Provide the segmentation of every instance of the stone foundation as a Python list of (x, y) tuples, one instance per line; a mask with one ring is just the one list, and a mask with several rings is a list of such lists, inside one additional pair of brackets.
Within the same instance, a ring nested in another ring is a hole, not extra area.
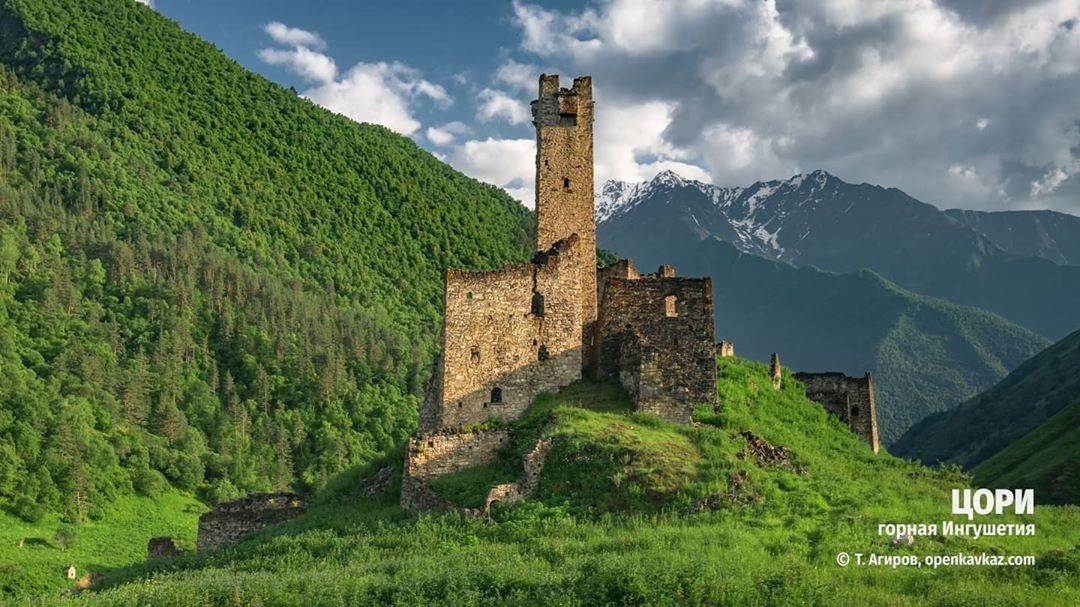
[(171, 537), (156, 537), (149, 540), (147, 548), (147, 560), (162, 558), (169, 558), (180, 555), (181, 551), (176, 547)]
[(232, 544), (244, 537), (262, 529), (287, 521), (303, 514), (307, 507), (305, 500), (296, 494), (288, 493), (265, 494), (257, 493), (235, 501), (219, 504), (212, 510), (202, 515), (199, 520), (197, 546), (199, 552), (214, 550), (223, 546)]

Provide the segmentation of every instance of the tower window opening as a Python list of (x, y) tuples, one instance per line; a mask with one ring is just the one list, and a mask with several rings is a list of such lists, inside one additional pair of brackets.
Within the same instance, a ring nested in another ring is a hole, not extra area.
[(490, 399), (490, 403), (495, 404), (502, 403), (502, 391), (500, 387), (495, 387), (491, 390)]
[(546, 345), (541, 345), (538, 350), (538, 360), (542, 362), (549, 360), (550, 356), (549, 352)]
[(543, 294), (533, 292), (531, 311), (534, 316), (539, 317), (543, 317), (545, 313), (545, 302)]
[(569, 190), (570, 188), (570, 179), (564, 176), (563, 181), (563, 189), (565, 190)]
[(851, 416), (854, 417), (858, 417), (859, 415), (859, 407), (854, 405), (851, 409)]
[(471, 347), (471, 361), (474, 363), (480, 363), (480, 349), (476, 346)]

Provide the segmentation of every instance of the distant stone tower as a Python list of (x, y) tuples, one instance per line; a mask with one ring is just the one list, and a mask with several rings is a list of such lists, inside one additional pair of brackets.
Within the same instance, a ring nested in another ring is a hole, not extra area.
[(778, 390), (781, 388), (782, 376), (782, 369), (779, 356), (777, 353), (773, 353), (771, 358), (770, 371), (774, 389)]
[(539, 80), (539, 96), (531, 105), (537, 140), (536, 181), (537, 251), (547, 251), (557, 242), (576, 234), (580, 242), (581, 255), (575, 260), (580, 278), (582, 334), (586, 342), (597, 317), (593, 153), (593, 127), (594, 107), (591, 77), (574, 78), (572, 89), (560, 88), (559, 76), (542, 74)]
[(725, 340), (717, 343), (717, 352), (720, 357), (731, 357), (735, 356), (734, 343)]
[(827, 410), (836, 415), (847, 424), (850, 429), (871, 446), (874, 453), (878, 452), (880, 448), (879, 436), (876, 418), (876, 406), (872, 375), (868, 370), (862, 378), (849, 377), (840, 372), (820, 373), (796, 373), (793, 377), (805, 385), (807, 398), (820, 404)]

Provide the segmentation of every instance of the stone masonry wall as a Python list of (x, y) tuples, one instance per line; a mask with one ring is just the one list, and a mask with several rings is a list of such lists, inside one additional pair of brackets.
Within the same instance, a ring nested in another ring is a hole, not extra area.
[(855, 433), (877, 453), (880, 447), (876, 417), (876, 407), (872, 377), (868, 371), (863, 378), (853, 378), (841, 373), (796, 373), (794, 377), (805, 384), (807, 397), (823, 406), (829, 411), (840, 417), (849, 427)]
[[(651, 411), (674, 421), (689, 421), (692, 405), (716, 403), (716, 376), (711, 278), (676, 278), (669, 267), (658, 275), (645, 275), (635, 279), (607, 278), (597, 326), (598, 360), (597, 373), (599, 378), (614, 377), (637, 384), (625, 386), (631, 394), (637, 394), (636, 404), (639, 409)], [(630, 355), (627, 344), (639, 350), (638, 355)], [(632, 332), (634, 339), (630, 344), (623, 343)]]
[(583, 255), (576, 263), (582, 294), (580, 299), (582, 331), (597, 318), (596, 290), (595, 223), (593, 176), (593, 117), (594, 105), (590, 77), (575, 78), (571, 88), (560, 88), (558, 75), (540, 75), (538, 99), (532, 102), (533, 121), (537, 134), (536, 179), (537, 251), (544, 251), (557, 242), (575, 233), (581, 241)]
[(147, 553), (147, 559), (169, 558), (181, 555), (181, 552), (175, 544), (171, 537), (155, 537), (148, 540)]
[(445, 509), (452, 506), (434, 492), (427, 483), (428, 479), (496, 461), (500, 450), (506, 442), (509, 435), (505, 429), (467, 432), (443, 431), (415, 436), (409, 440), (401, 496), (401, 505), (405, 510), (424, 511)]
[(201, 552), (234, 543), (245, 536), (267, 527), (281, 523), (303, 514), (306, 510), (307, 504), (300, 496), (290, 493), (267, 494), (257, 493), (235, 501), (218, 504), (214, 509), (200, 516), (198, 525), (197, 550)]
[(484, 516), (488, 515), (492, 504), (496, 502), (511, 503), (532, 497), (537, 491), (541, 474), (547, 454), (550, 450), (552, 444), (551, 439), (542, 439), (537, 441), (533, 448), (523, 456), (523, 473), (517, 482), (498, 484), (490, 490), (480, 511), (473, 513)]
[(573, 236), (539, 255), (530, 263), (487, 272), (448, 271), (446, 276), (443, 351), (438, 371), (441, 383), (436, 394), (429, 396), (427, 406), (436, 408), (436, 413), (421, 411), (422, 429), (459, 427), (495, 418), (507, 421), (517, 419), (539, 393), (558, 389), (580, 379), (582, 366), (580, 331), (579, 285), (577, 269), (581, 248), (580, 240)]

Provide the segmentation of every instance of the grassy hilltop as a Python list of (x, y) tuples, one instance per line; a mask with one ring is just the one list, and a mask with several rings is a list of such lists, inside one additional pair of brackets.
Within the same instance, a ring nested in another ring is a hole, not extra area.
[[(515, 426), (504, 463), (462, 473), (440, 485), (445, 493), (467, 501), (510, 474), (522, 451), (542, 432), (554, 440), (535, 499), (493, 510), (492, 521), (464, 519), (455, 514), (413, 517), (399, 510), (395, 486), (378, 498), (360, 497), (358, 482), (382, 463), (350, 471), (334, 481), (306, 516), (219, 552), (133, 566), (107, 575), (99, 591), (50, 602), (79, 605), (219, 605), (223, 604), (306, 605), (452, 604), (457, 605), (749, 605), (988, 605), (1069, 604), (1080, 599), (1080, 508), (1039, 507), (1033, 516), (995, 516), (984, 522), (1034, 522), (1038, 534), (1026, 537), (917, 537), (912, 547), (889, 548), (889, 538), (878, 534), (878, 524), (968, 522), (965, 516), (951, 516), (950, 489), (966, 486), (966, 478), (951, 470), (937, 472), (884, 453), (875, 455), (837, 420), (801, 395), (801, 387), (786, 374), (782, 391), (773, 391), (765, 365), (738, 359), (720, 359), (720, 410), (699, 409), (694, 425), (679, 425), (627, 411), (624, 398), (614, 386), (582, 384), (538, 401)], [(1036, 566), (922, 568), (836, 565), (838, 552), (921, 556), (954, 553), (1038, 556)], [(400, 468), (400, 456), (386, 461)]]

